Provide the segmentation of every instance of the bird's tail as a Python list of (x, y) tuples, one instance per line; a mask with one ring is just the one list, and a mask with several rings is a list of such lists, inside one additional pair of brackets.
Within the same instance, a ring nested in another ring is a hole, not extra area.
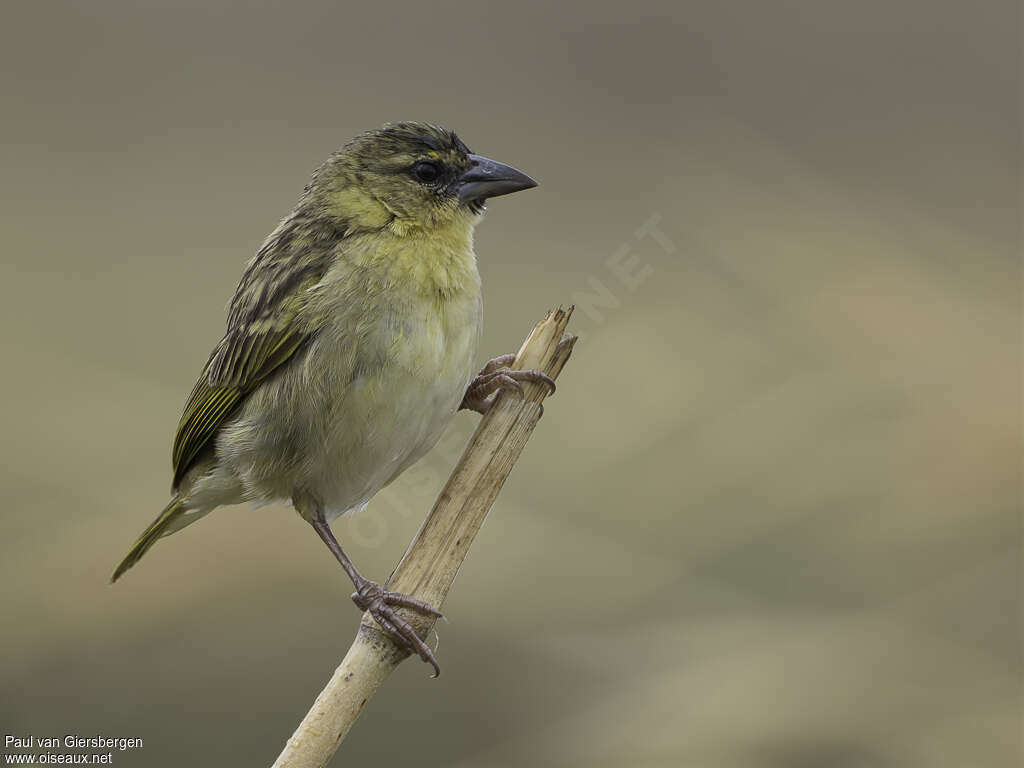
[(186, 511), (185, 505), (179, 497), (175, 496), (157, 517), (140, 536), (116, 568), (111, 578), (112, 584), (139, 560), (161, 536), (171, 533), (180, 528), (183, 522), (182, 517)]

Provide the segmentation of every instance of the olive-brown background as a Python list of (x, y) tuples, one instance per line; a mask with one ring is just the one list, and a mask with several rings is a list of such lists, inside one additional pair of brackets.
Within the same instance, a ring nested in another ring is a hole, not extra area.
[[(120, 766), (268, 765), (347, 647), (358, 620), (345, 577), (313, 533), (286, 507), (224, 509), (160, 545), (119, 585), (106, 584), (111, 567), (167, 498), (170, 441), (183, 399), (223, 326), (224, 307), (244, 262), (296, 198), (311, 170), (350, 136), (391, 119), (426, 119), (454, 127), (473, 149), (519, 166), (542, 181), (539, 189), (493, 202), (476, 239), (488, 313), (483, 357), (514, 349), (547, 307), (575, 301), (581, 341), (543, 420), (482, 531), (452, 593), (440, 634), (441, 679), (407, 662), (369, 706), (332, 765), (920, 768), (1017, 765), (1021, 757), (1019, 11), (1017, 3), (954, 0), (634, 3), (169, 3), (5, 2), (0, 26), (3, 381), (0, 727), (4, 734), (142, 736), (145, 748), (114, 758)], [(337, 532), (365, 573), (385, 578), (417, 527), (476, 418), (459, 414), (449, 441)]]

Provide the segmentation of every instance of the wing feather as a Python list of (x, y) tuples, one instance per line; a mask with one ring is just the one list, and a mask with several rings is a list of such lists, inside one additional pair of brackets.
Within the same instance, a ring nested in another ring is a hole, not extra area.
[(172, 454), (175, 488), (203, 449), (250, 392), (277, 368), (286, 363), (315, 331), (315, 325), (304, 313), (312, 288), (318, 284), (329, 263), (329, 250), (311, 253), (308, 247), (295, 250), (291, 246), (304, 244), (294, 231), (296, 222), (285, 222), (268, 240), (244, 273), (230, 308), (227, 333), (213, 351), (190, 395), (177, 429)]
[[(218, 348), (196, 383), (180, 420), (173, 450), (174, 486), (178, 484), (199, 453), (233, 411), (258, 384), (283, 363), (287, 361), (310, 335), (303, 332), (295, 330), (274, 334), (247, 334), (237, 339), (238, 334), (229, 334)], [(219, 353), (227, 357), (227, 363), (219, 368), (222, 379), (211, 382), (211, 368)]]

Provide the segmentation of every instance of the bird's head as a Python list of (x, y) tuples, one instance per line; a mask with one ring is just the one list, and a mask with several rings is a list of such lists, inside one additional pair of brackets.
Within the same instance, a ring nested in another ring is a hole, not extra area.
[(454, 132), (428, 123), (400, 121), (358, 136), (337, 152), (315, 173), (305, 196), (322, 211), (344, 219), (349, 229), (370, 230), (389, 226), (401, 230), (445, 226), (460, 220), (475, 220), (482, 213), (486, 199), (537, 186), (533, 179), (512, 167), (472, 153)]

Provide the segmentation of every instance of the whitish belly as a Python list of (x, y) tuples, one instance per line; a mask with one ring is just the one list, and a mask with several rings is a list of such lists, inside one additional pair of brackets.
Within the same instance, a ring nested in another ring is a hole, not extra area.
[(324, 451), (319, 462), (314, 461), (309, 479), (311, 489), (322, 501), (329, 518), (363, 506), (372, 496), (435, 445), (458, 407), (471, 376), (478, 332), (476, 321), (467, 326), (447, 327), (439, 320), (417, 325), (415, 330), (393, 340), (380, 368), (368, 368), (353, 378), (333, 410)]
[(373, 495), (436, 444), (459, 405), (472, 374), (480, 328), (479, 300), (475, 298), (439, 311), (423, 311), (389, 322), (375, 322), (352, 342), (353, 318), (339, 318), (336, 328), (325, 328), (304, 354), (250, 397), (238, 419), (230, 428), (231, 441), (218, 441), (220, 458), (240, 480), (246, 499), (263, 500), (293, 497), (297, 492), (314, 496), (329, 519), (365, 505)]

